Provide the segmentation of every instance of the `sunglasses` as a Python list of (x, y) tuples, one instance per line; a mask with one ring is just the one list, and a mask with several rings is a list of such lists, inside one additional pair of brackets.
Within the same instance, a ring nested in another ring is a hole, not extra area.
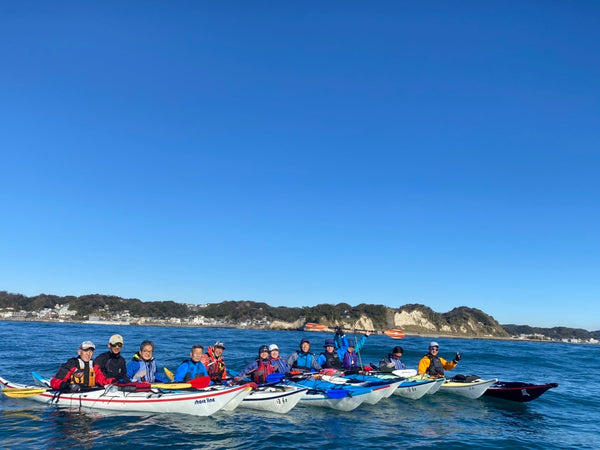
[(111, 347), (117, 347), (121, 348), (123, 347), (123, 343), (117, 343), (115, 344), (110, 344)]

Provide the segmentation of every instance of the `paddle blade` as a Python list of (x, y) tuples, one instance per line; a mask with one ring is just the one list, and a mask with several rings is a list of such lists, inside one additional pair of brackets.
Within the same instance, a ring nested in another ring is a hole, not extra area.
[(327, 396), (333, 399), (340, 399), (346, 397), (348, 394), (348, 392), (344, 390), (338, 389), (331, 389), (326, 391)]
[(281, 381), (285, 376), (285, 374), (279, 373), (272, 373), (267, 375), (266, 380), (267, 383), (277, 383)]
[(414, 369), (403, 369), (399, 370), (395, 370), (391, 373), (399, 377), (404, 378), (415, 376), (418, 372)]
[(193, 387), (197, 389), (201, 389), (205, 388), (209, 386), (211, 381), (210, 377), (199, 377), (189, 381), (189, 384)]
[(47, 389), (35, 388), (20, 389), (16, 389), (6, 388), (7, 389), (2, 389), (2, 393), (9, 397), (16, 398), (24, 398), (36, 396), (41, 394), (47, 391)]
[(169, 380), (174, 381), (174, 373), (171, 371), (166, 367), (163, 368), (163, 369), (166, 375)]

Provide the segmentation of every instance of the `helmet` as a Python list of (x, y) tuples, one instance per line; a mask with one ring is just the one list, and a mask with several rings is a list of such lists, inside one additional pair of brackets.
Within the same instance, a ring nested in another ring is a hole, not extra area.
[(269, 347), (266, 345), (261, 345), (259, 348), (258, 352), (260, 356), (260, 353), (265, 352), (269, 352)]

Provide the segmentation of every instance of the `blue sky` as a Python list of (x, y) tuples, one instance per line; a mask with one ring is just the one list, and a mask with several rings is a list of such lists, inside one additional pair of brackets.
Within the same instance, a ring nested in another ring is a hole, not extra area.
[(25, 294), (80, 295), (98, 293), (131, 298), (197, 303), (248, 300), (286, 306), (309, 306), (323, 303), (424, 304), (441, 313), (462, 305), (480, 309), (504, 323), (600, 329), (600, 217), (598, 203), (600, 191), (600, 4), (592, 1), (468, 2), (254, 2), (23, 2), (0, 4), (0, 149), (0, 250), (0, 290)]

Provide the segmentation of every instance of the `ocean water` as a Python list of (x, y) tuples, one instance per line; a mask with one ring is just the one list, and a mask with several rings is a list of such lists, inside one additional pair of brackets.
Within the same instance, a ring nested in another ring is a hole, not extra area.
[[(158, 447), (222, 449), (251, 448), (337, 449), (352, 447), (513, 449), (600, 448), (600, 409), (599, 346), (525, 342), (439, 338), (441, 356), (450, 360), (458, 350), (463, 357), (457, 369), (448, 373), (476, 374), (484, 378), (541, 383), (556, 382), (560, 385), (530, 403), (522, 404), (484, 398), (472, 400), (441, 392), (415, 401), (393, 396), (374, 405), (362, 405), (351, 413), (298, 405), (285, 416), (242, 409), (231, 412), (219, 412), (207, 418), (173, 414), (131, 414), (66, 410), (43, 405), (30, 400), (0, 396), (0, 448), (115, 448)], [(277, 343), (284, 358), (296, 349), (301, 338), (309, 337), (314, 353), (320, 352), (327, 333), (219, 329), (0, 322), (0, 375), (12, 381), (30, 384), (32, 370), (51, 377), (62, 362), (74, 355), (81, 340), (92, 340), (96, 345), (96, 354), (103, 352), (110, 336), (116, 332), (124, 336), (125, 344), (122, 353), (129, 360), (143, 339), (153, 339), (158, 364), (174, 370), (188, 355), (192, 344), (199, 343), (207, 347), (219, 339), (227, 345), (225, 356), (228, 367), (239, 370), (256, 355), (259, 345)], [(432, 339), (416, 337), (394, 340), (385, 336), (371, 336), (361, 354), (362, 363), (377, 362), (396, 345), (403, 345), (405, 364), (414, 369)]]

